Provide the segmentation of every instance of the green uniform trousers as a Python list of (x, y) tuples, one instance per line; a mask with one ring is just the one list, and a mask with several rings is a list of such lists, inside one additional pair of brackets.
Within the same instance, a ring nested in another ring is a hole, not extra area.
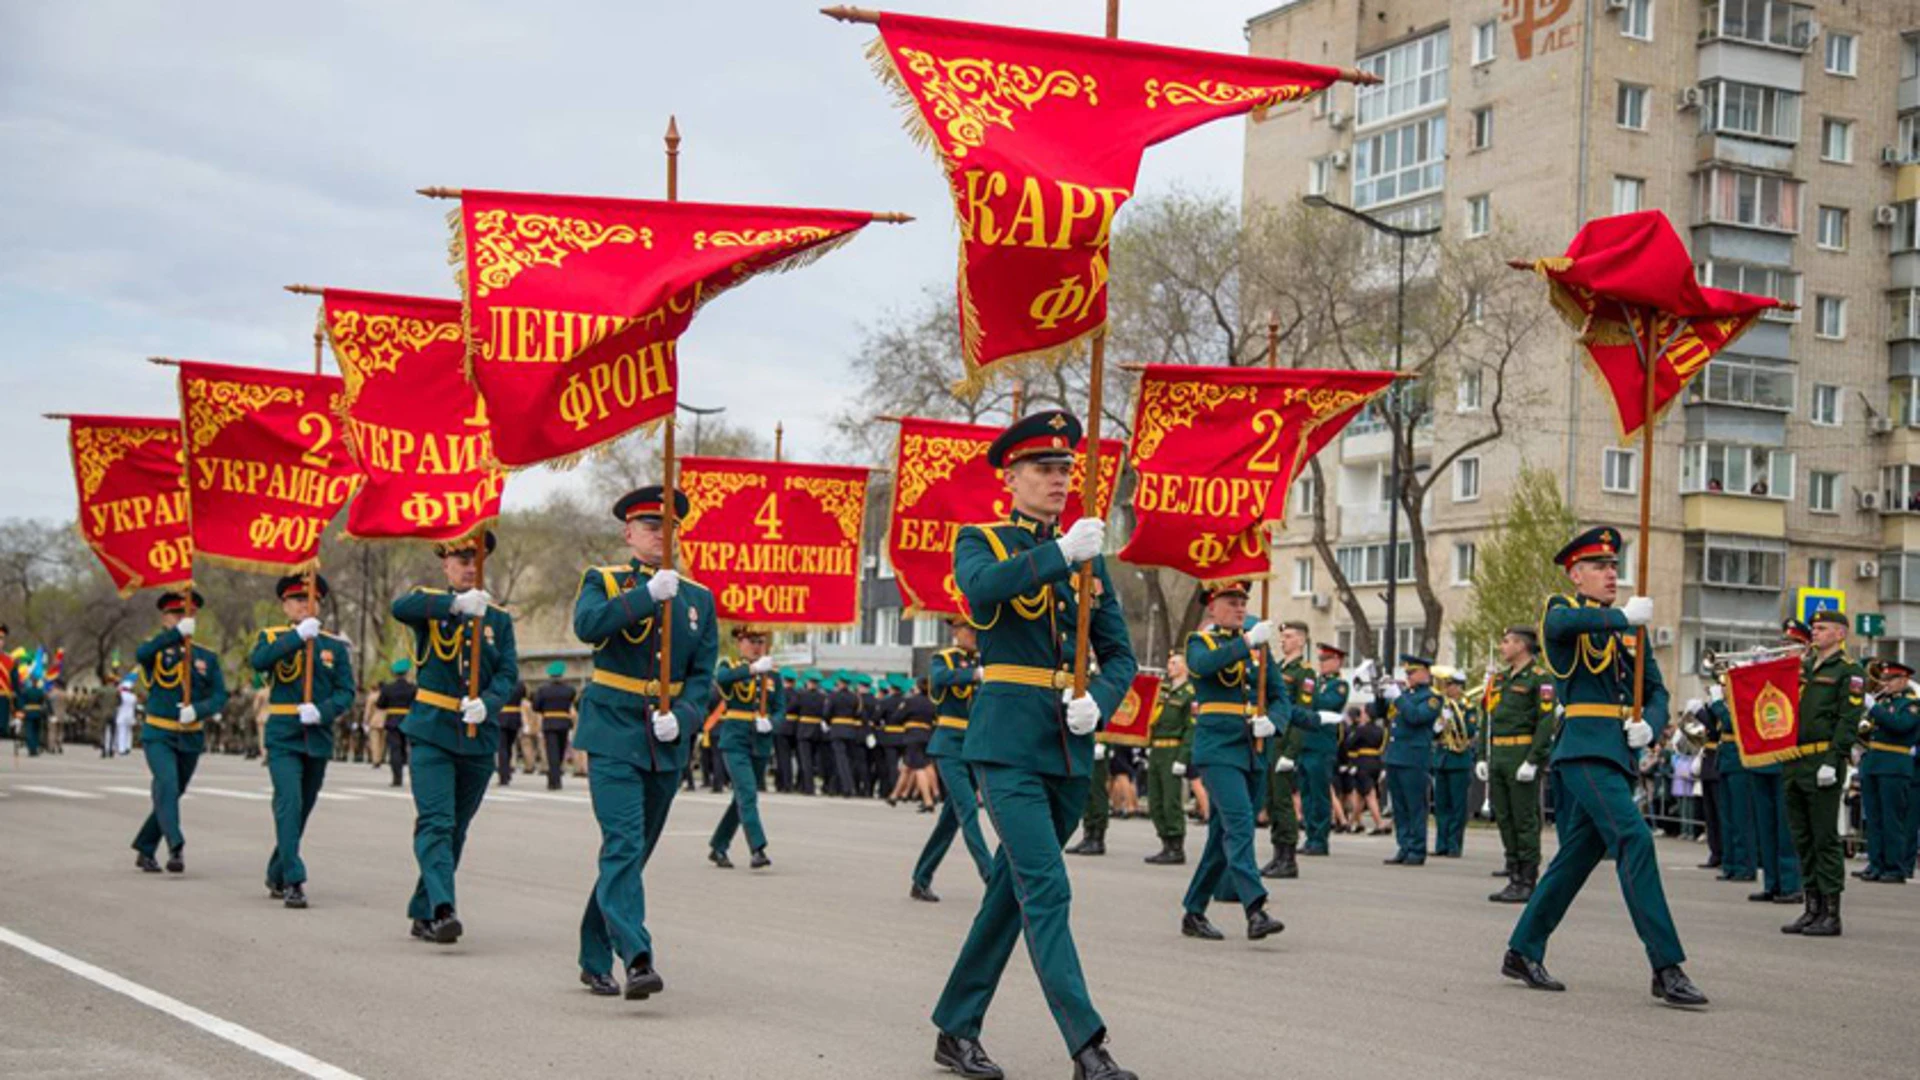
[(1298, 767), (1296, 758), (1296, 771), (1283, 773), (1272, 771), (1281, 753), (1281, 738), (1269, 738), (1264, 757), (1266, 767), (1265, 788), (1265, 804), (1269, 822), (1270, 840), (1275, 847), (1298, 844), (1300, 832), (1299, 815), (1295, 812), (1293, 797)]
[(131, 846), (138, 852), (152, 858), (163, 836), (172, 852), (179, 853), (185, 844), (180, 820), (179, 799), (186, 790), (195, 771), (200, 754), (192, 751), (183, 751), (164, 741), (154, 739), (143, 742), (143, 750), (150, 771), (152, 808)]
[(681, 778), (677, 771), (650, 771), (607, 755), (589, 755), (589, 780), (592, 809), (602, 831), (597, 880), (586, 904), (581, 923), (579, 963), (582, 970), (594, 974), (610, 974), (614, 958), (627, 965), (645, 956), (650, 962), (655, 950), (645, 925), (646, 907), (643, 870), (663, 830)]
[(1181, 791), (1181, 777), (1174, 775), (1172, 768), (1180, 754), (1180, 747), (1150, 748), (1148, 762), (1147, 788), (1148, 810), (1157, 836), (1164, 840), (1184, 839), (1186, 831), (1186, 820)]
[(982, 881), (990, 881), (993, 859), (978, 822), (978, 801), (972, 776), (964, 761), (957, 757), (937, 756), (932, 759), (946, 794), (932, 831), (914, 867), (912, 881), (923, 888), (930, 887), (933, 876), (948, 851), (956, 832), (962, 836)]
[(1540, 776), (1537, 771), (1534, 780), (1523, 783), (1516, 779), (1515, 772), (1526, 760), (1524, 753), (1503, 758), (1496, 752), (1489, 769), (1489, 797), (1506, 860), (1538, 864), (1541, 860)]
[(759, 780), (766, 772), (769, 758), (741, 749), (729, 749), (720, 751), (731, 783), (732, 798), (710, 840), (710, 846), (714, 851), (726, 853), (737, 830), (744, 828), (750, 851), (759, 851), (767, 842), (758, 807)]
[(1509, 938), (1509, 947), (1535, 962), (1543, 962), (1548, 940), (1595, 867), (1609, 855), (1614, 859), (1624, 899), (1649, 961), (1655, 969), (1685, 961), (1658, 873), (1652, 834), (1633, 799), (1628, 777), (1612, 764), (1574, 759), (1555, 766), (1557, 788), (1556, 825), (1562, 845), (1546, 870)]
[(1000, 840), (982, 903), (931, 1019), (943, 1033), (976, 1039), (1016, 940), (1024, 935), (1032, 967), (1069, 1053), (1077, 1052), (1104, 1030), (1104, 1022), (1092, 1005), (1069, 925), (1071, 889), (1062, 848), (1087, 800), (1088, 779), (1044, 775), (1014, 766), (976, 764), (973, 771), (980, 800)]
[(455, 876), (471, 822), (493, 777), (493, 755), (457, 755), (425, 740), (411, 740), (411, 789), (416, 812), (413, 846), (420, 874), (408, 908), (410, 919), (433, 919), (442, 908), (456, 909)]
[(29, 715), (22, 719), (22, 731), (24, 743), (29, 756), (40, 756), (45, 724), (45, 717)]
[(1910, 813), (1911, 780), (1906, 776), (1895, 774), (1863, 774), (1861, 778), (1861, 795), (1867, 835), (1868, 873), (1877, 876), (1903, 876), (1902, 861), (1906, 843), (1912, 843), (1916, 828)]
[(1754, 875), (1757, 869), (1753, 830), (1753, 789), (1750, 775), (1744, 771), (1723, 772), (1715, 794), (1721, 830), (1722, 872), (1731, 877), (1745, 878)]
[(1838, 819), (1844, 789), (1840, 781), (1824, 788), (1818, 786), (1816, 776), (1819, 765), (1818, 759), (1802, 759), (1786, 763), (1782, 776), (1786, 824), (1795, 854), (1808, 882), (1823, 895), (1834, 896), (1843, 892), (1846, 876)]
[(1784, 778), (1781, 773), (1748, 772), (1752, 795), (1753, 818), (1752, 833), (1755, 838), (1762, 883), (1767, 891), (1788, 895), (1801, 891), (1803, 868), (1792, 839), (1785, 807)]
[(1255, 854), (1256, 810), (1265, 792), (1264, 765), (1256, 764), (1251, 770), (1216, 764), (1204, 767), (1200, 774), (1212, 801), (1207, 840), (1183, 900), (1184, 911), (1196, 914), (1204, 914), (1210, 899), (1240, 903), (1249, 911), (1266, 900), (1268, 893), (1261, 880)]
[(266, 881), (271, 888), (305, 883), (308, 874), (300, 855), (300, 846), (306, 825), (322, 787), (328, 763), (328, 757), (281, 750), (269, 750), (267, 766), (273, 789), (271, 804), (276, 844), (267, 864)]
[(1896, 849), (1898, 869), (1909, 879), (1915, 876), (1917, 858), (1920, 854), (1920, 767), (1916, 767), (1914, 778), (1909, 784), (1907, 805), (1909, 809), (1905, 827), (1901, 834), (1901, 846)]
[(1408, 860), (1424, 860), (1427, 854), (1426, 833), (1429, 803), (1429, 769), (1421, 767), (1388, 765), (1385, 770), (1396, 839), (1398, 856)]
[(1308, 749), (1300, 756), (1298, 772), (1301, 808), (1306, 848), (1323, 852), (1328, 847), (1332, 821), (1332, 796), (1331, 791), (1334, 762), (1333, 751)]
[(1087, 798), (1083, 818), (1084, 827), (1089, 833), (1107, 828), (1110, 817), (1111, 807), (1109, 790), (1110, 772), (1108, 761), (1103, 758), (1091, 764)]
[(1471, 772), (1463, 769), (1433, 770), (1432, 777), (1433, 814), (1435, 826), (1434, 853), (1438, 855), (1460, 854), (1463, 850), (1464, 838), (1469, 815), (1468, 800)]

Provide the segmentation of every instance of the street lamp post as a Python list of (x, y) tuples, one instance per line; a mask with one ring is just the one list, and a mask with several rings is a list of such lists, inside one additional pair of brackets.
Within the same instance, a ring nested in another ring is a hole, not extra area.
[(695, 417), (694, 441), (693, 454), (697, 456), (700, 452), (703, 422), (704, 416), (720, 414), (726, 411), (724, 407), (703, 408), (690, 405), (683, 402), (677, 402), (677, 408)]
[[(1394, 667), (1397, 648), (1396, 606), (1398, 585), (1398, 544), (1401, 484), (1401, 455), (1399, 387), (1397, 382), (1387, 390), (1387, 410), (1390, 418), (1389, 533), (1386, 560), (1388, 586), (1385, 593), (1386, 624), (1384, 668), (1389, 671)], [(1323, 195), (1308, 195), (1303, 200), (1309, 207), (1335, 210), (1395, 239), (1397, 248), (1396, 310), (1394, 370), (1400, 372), (1403, 360), (1405, 299), (1406, 295), (1406, 250), (1408, 240), (1430, 237), (1439, 233), (1441, 228), (1408, 229), (1393, 225), (1354, 208), (1331, 201)]]

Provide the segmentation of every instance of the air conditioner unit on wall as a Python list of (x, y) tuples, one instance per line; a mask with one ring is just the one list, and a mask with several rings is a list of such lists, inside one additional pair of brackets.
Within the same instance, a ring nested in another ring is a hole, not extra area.
[(1313, 593), (1311, 599), (1312, 606), (1316, 609), (1321, 610), (1326, 610), (1330, 608), (1332, 600), (1328, 594), (1320, 593)]
[(1904, 155), (1898, 147), (1888, 146), (1882, 148), (1881, 161), (1882, 165), (1899, 165), (1903, 163)]
[(1331, 167), (1336, 170), (1344, 170), (1348, 168), (1350, 159), (1349, 155), (1347, 151), (1336, 151), (1329, 156), (1329, 162)]
[(1329, 112), (1326, 117), (1328, 125), (1335, 130), (1343, 130), (1347, 127), (1349, 119), (1347, 113), (1337, 109)]
[(1860, 561), (1857, 565), (1856, 576), (1861, 579), (1874, 579), (1879, 576), (1880, 568), (1878, 561), (1869, 559)]
[(1862, 490), (1857, 492), (1857, 505), (1860, 510), (1869, 511), (1877, 509), (1879, 504), (1879, 493), (1872, 491)]
[(1623, 12), (1629, 7), (1629, 0), (1606, 0), (1605, 5), (1605, 9), (1609, 12)]
[(1678, 92), (1676, 100), (1677, 108), (1681, 110), (1697, 109), (1702, 104), (1702, 93), (1699, 87), (1695, 86), (1682, 87)]
[(1874, 222), (1876, 226), (1891, 227), (1898, 223), (1898, 208), (1891, 204), (1883, 204), (1875, 207), (1874, 214)]
[(1652, 633), (1654, 647), (1670, 647), (1673, 643), (1676, 635), (1672, 627), (1654, 627)]
[(1871, 434), (1880, 435), (1890, 434), (1894, 427), (1893, 417), (1876, 415), (1870, 418), (1869, 429)]

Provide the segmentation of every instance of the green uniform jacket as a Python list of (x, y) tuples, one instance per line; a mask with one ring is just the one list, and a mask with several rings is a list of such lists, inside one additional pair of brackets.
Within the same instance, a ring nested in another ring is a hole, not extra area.
[(352, 707), (355, 689), (347, 640), (324, 632), (313, 641), (315, 664), (311, 699), (320, 712), (321, 724), (301, 725), (296, 709), (304, 699), (305, 644), (291, 625), (261, 629), (248, 659), (252, 668), (265, 675), (269, 692), (269, 715), (266, 726), (266, 748), (318, 757), (331, 757), (334, 722)]
[(936, 707), (936, 726), (926, 749), (932, 757), (960, 757), (963, 751), (970, 710), (977, 685), (978, 657), (976, 653), (955, 646), (936, 652), (930, 660), (929, 681), (931, 695)]
[[(1248, 718), (1254, 713), (1258, 697), (1251, 649), (1242, 632), (1216, 629), (1189, 633), (1184, 656), (1195, 688), (1192, 708), (1195, 719), (1191, 764), (1201, 767), (1227, 766), (1265, 773), (1264, 757), (1254, 754), (1254, 740)], [(1286, 733), (1295, 708), (1287, 695), (1284, 678), (1268, 647), (1264, 647), (1268, 718), (1275, 724), (1277, 739)], [(1212, 712), (1209, 706), (1230, 706), (1232, 711)]]
[[(1343, 714), (1350, 697), (1350, 687), (1342, 677), (1316, 675), (1311, 705), (1316, 720), (1320, 720), (1320, 713)], [(1339, 724), (1320, 721), (1314, 726), (1305, 729), (1303, 751), (1310, 753), (1320, 753), (1330, 757), (1337, 752), (1339, 739)]]
[(1554, 684), (1535, 658), (1531, 658), (1518, 669), (1509, 668), (1497, 674), (1494, 683), (1497, 699), (1489, 719), (1492, 739), (1529, 739), (1526, 743), (1491, 746), (1491, 758), (1517, 765), (1523, 760), (1538, 767), (1547, 763), (1556, 728)]
[(218, 655), (199, 644), (193, 645), (192, 703), (197, 719), (191, 729), (175, 730), (155, 725), (154, 720), (177, 721), (185, 676), (181, 647), (184, 639), (177, 629), (164, 629), (137, 647), (135, 656), (143, 688), (147, 691), (146, 718), (142, 733), (142, 741), (171, 745), (182, 751), (198, 753), (204, 749), (204, 723), (221, 713), (229, 699)]
[(1387, 721), (1387, 744), (1382, 756), (1382, 765), (1430, 770), (1433, 741), (1432, 724), (1440, 715), (1440, 699), (1428, 684), (1408, 688), (1392, 701), (1377, 697), (1369, 707), (1372, 716)]
[[(1550, 762), (1594, 760), (1610, 762), (1630, 777), (1637, 775), (1633, 752), (1628, 746), (1624, 727), (1633, 696), (1634, 659), (1626, 643), (1634, 636), (1623, 612), (1589, 598), (1557, 595), (1548, 600), (1543, 612), (1540, 636), (1546, 665), (1556, 681), (1556, 693), (1567, 711)], [(1668, 692), (1654, 658), (1650, 654), (1645, 663), (1646, 688), (1642, 718), (1653, 730), (1653, 745), (1659, 745), (1668, 721)], [(1580, 706), (1612, 706), (1618, 713), (1594, 716), (1578, 715)]]
[(1302, 656), (1284, 660), (1280, 667), (1285, 696), (1290, 706), (1287, 723), (1279, 725), (1284, 731), (1278, 741), (1278, 754), (1270, 754), (1270, 759), (1281, 755), (1298, 760), (1307, 745), (1307, 733), (1318, 729), (1321, 725), (1314, 703), (1317, 692), (1318, 675)]
[[(1072, 581), (1073, 570), (1054, 541), (1054, 528), (1014, 511), (1009, 522), (964, 527), (957, 538), (954, 555), (955, 577), (977, 628), (982, 665), (989, 670), (998, 665), (1070, 673), (1073, 667), (1078, 605)], [(1094, 737), (1072, 735), (1066, 728), (1060, 687), (987, 680), (978, 688), (963, 751), (967, 762), (1013, 766), (1050, 776), (1090, 776)], [(1127, 695), (1137, 668), (1125, 622), (1102, 556), (1092, 562), (1098, 586), (1090, 621), (1089, 693), (1098, 706), (1103, 724)]]
[[(453, 592), (418, 586), (394, 601), (391, 615), (412, 632), (412, 657), (416, 671), (416, 696), (400, 729), (411, 740), (429, 743), (453, 755), (494, 757), (500, 732), (497, 723), (479, 724), (474, 735), (469, 737), (456, 703), (467, 696), (472, 653), (470, 620), (452, 615)], [(490, 606), (485, 615), (478, 697), (485, 703), (489, 717), (497, 718), (518, 682), (516, 644), (511, 616), (502, 609)]]
[(1717, 755), (1722, 777), (1735, 773), (1743, 773), (1747, 771), (1740, 756), (1737, 739), (1728, 706), (1722, 701), (1711, 701), (1707, 706), (1705, 724), (1708, 742), (1719, 740)]
[(659, 607), (645, 586), (656, 570), (632, 559), (628, 564), (589, 568), (583, 575), (574, 609), (574, 632), (580, 640), (594, 647), (594, 675), (582, 696), (574, 745), (587, 753), (605, 755), (656, 773), (684, 770), (690, 748), (710, 712), (718, 654), (718, 631), (712, 596), (706, 588), (684, 577), (672, 602), (671, 682), (676, 685), (671, 708), (680, 725), (678, 739), (661, 743), (653, 734), (652, 715), (657, 706), (660, 650), (658, 634)]
[[(721, 750), (746, 751), (756, 757), (770, 757), (772, 753), (772, 733), (758, 733), (752, 716), (765, 715), (775, 723), (785, 716), (786, 692), (780, 681), (777, 668), (756, 678), (751, 671), (749, 662), (739, 659), (720, 660), (714, 680), (721, 696), (723, 715), (717, 725), (718, 733), (717, 745)], [(765, 689), (764, 707), (761, 698), (762, 685)]]
[(1821, 764), (1830, 764), (1843, 776), (1864, 715), (1865, 671), (1842, 647), (1825, 660), (1811, 654), (1804, 660), (1798, 713), (1800, 747), (1822, 742), (1830, 743), (1824, 753), (1796, 759), (1788, 764), (1817, 767)]
[(1155, 713), (1150, 723), (1149, 739), (1157, 744), (1163, 740), (1187, 741), (1192, 720), (1192, 707), (1195, 696), (1194, 683), (1189, 679), (1176, 686), (1170, 683), (1164, 685), (1156, 703)]
[[(1879, 699), (1868, 714), (1872, 727), (1865, 737), (1868, 747), (1861, 760), (1859, 770), (1862, 774), (1910, 777), (1914, 774), (1913, 748), (1920, 739), (1920, 699), (1910, 689)], [(1886, 747), (1902, 747), (1897, 752)]]
[(1465, 771), (1471, 769), (1476, 757), (1475, 743), (1480, 731), (1480, 710), (1473, 704), (1464, 700), (1456, 702), (1442, 697), (1441, 702), (1443, 714), (1449, 712), (1458, 717), (1456, 721), (1466, 733), (1466, 748), (1458, 752), (1448, 751), (1436, 736), (1432, 768), (1436, 772)]

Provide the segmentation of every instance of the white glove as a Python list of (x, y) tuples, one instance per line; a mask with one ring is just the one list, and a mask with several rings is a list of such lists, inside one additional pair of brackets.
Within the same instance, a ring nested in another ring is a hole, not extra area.
[(1090, 735), (1099, 723), (1099, 706), (1088, 694), (1075, 698), (1070, 688), (1062, 692), (1062, 696), (1066, 704), (1066, 724), (1071, 733), (1078, 736)]
[(824, 738), (830, 736), (831, 730), (831, 723), (823, 720), (819, 725), (822, 737)]
[(1322, 726), (1338, 726), (1342, 718), (1340, 713), (1327, 711), (1318, 711), (1318, 717)]
[(1444, 732), (1446, 728), (1446, 722), (1444, 716), (1435, 720), (1432, 726), (1432, 731), (1436, 734), (1440, 734)]
[(1252, 733), (1255, 738), (1263, 739), (1272, 737), (1276, 733), (1277, 727), (1270, 718), (1264, 715), (1260, 715), (1250, 718), (1250, 724)]
[(1101, 552), (1104, 544), (1104, 522), (1099, 518), (1083, 517), (1075, 522), (1056, 542), (1065, 560), (1070, 563), (1082, 563), (1090, 560)]
[(179, 619), (176, 624), (176, 628), (183, 637), (190, 637), (194, 636), (196, 622), (194, 617), (188, 616)]
[(1864, 718), (1858, 722), (1857, 728), (1858, 733), (1863, 736), (1870, 735), (1876, 726), (1874, 721), (1870, 718)]
[(870, 750), (876, 748), (877, 744), (877, 740), (874, 735), (868, 734), (864, 740), (866, 748)]
[(1355, 670), (1353, 677), (1354, 682), (1364, 683), (1372, 681), (1374, 677), (1375, 669), (1374, 661), (1369, 657), (1361, 663)]
[(1530, 761), (1525, 761), (1515, 769), (1515, 780), (1521, 783), (1530, 783), (1534, 781), (1538, 771), (1536, 765)]
[(652, 715), (652, 728), (655, 739), (661, 742), (673, 742), (680, 736), (680, 726), (676, 715), (669, 711), (655, 711)]
[(1834, 766), (1830, 764), (1822, 764), (1816, 774), (1816, 782), (1819, 787), (1831, 787), (1838, 783), (1838, 774)]
[(1723, 701), (1723, 690), (1719, 682), (1709, 683), (1708, 692), (1709, 698), (1716, 703)]
[(1170, 769), (1171, 773), (1176, 776), (1185, 776), (1188, 770), (1186, 763), (1177, 760), (1171, 764)]
[(462, 714), (464, 722), (471, 725), (477, 725), (485, 723), (488, 718), (486, 706), (481, 699), (470, 697), (463, 697), (460, 702), (459, 710)]
[(1877, 701), (1876, 694), (1869, 693), (1864, 696), (1864, 706), (1869, 712), (1875, 708)]
[(1688, 701), (1684, 709), (1684, 713), (1697, 714), (1702, 712), (1705, 707), (1705, 703), (1700, 698), (1695, 698)]
[(183, 703), (179, 708), (177, 716), (177, 722), (183, 725), (191, 725), (197, 721), (197, 713), (193, 705), (189, 703)]
[(1275, 773), (1290, 773), (1296, 770), (1296, 762), (1292, 758), (1282, 755), (1277, 758), (1275, 765)]
[(1647, 748), (1653, 742), (1653, 732), (1651, 726), (1643, 720), (1630, 723), (1625, 728), (1628, 745), (1632, 749), (1637, 750)]
[(1640, 596), (1634, 596), (1629, 598), (1622, 610), (1629, 625), (1637, 627), (1644, 626), (1650, 623), (1653, 617), (1653, 602), (1650, 597)]
[(770, 657), (764, 656), (753, 661), (749, 666), (750, 672), (754, 674), (765, 674), (774, 670), (774, 660)]
[(1475, 763), (1474, 773), (1476, 780), (1483, 783), (1489, 781), (1489, 770), (1487, 762), (1481, 761)]
[(1380, 693), (1385, 700), (1392, 701), (1396, 700), (1402, 693), (1400, 686), (1396, 683), (1389, 682), (1382, 687)]
[(452, 603), (452, 611), (455, 616), (477, 619), (483, 617), (493, 598), (485, 590), (475, 589), (468, 589), (455, 594)]
[(1093, 760), (1098, 761), (1105, 760), (1108, 755), (1108, 749), (1105, 743), (1096, 743), (1093, 752)]
[(309, 617), (300, 621), (294, 628), (301, 641), (310, 641), (317, 637), (320, 631), (321, 624), (317, 618)]
[(297, 716), (300, 724), (304, 726), (315, 726), (322, 723), (321, 715), (316, 705), (310, 702), (299, 703), (297, 710)]
[(646, 587), (651, 598), (657, 603), (667, 601), (676, 595), (680, 581), (678, 574), (672, 570), (662, 570), (649, 577)]
[(1245, 631), (1245, 638), (1250, 648), (1257, 649), (1266, 645), (1271, 641), (1275, 629), (1273, 623), (1268, 620), (1260, 620)]
[(769, 734), (772, 730), (772, 726), (770, 718), (766, 716), (756, 716), (754, 720), (754, 727), (756, 732), (760, 734)]

